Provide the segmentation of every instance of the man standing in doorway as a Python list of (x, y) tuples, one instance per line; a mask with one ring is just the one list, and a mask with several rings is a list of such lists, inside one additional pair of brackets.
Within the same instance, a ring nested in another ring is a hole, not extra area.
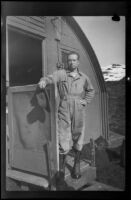
[(85, 74), (79, 71), (79, 58), (80, 58), (79, 54), (75, 52), (68, 53), (68, 70), (61, 69), (56, 71), (51, 75), (41, 78), (39, 83), (38, 83), (40, 88), (45, 88), (47, 84), (54, 83), (57, 85), (58, 92), (60, 97), (60, 101), (58, 109), (58, 124), (59, 146), (59, 159), (60, 157), (59, 166), (59, 171), (65, 175), (65, 170), (66, 156), (69, 151), (73, 148), (75, 152), (74, 167), (73, 165), (72, 176), (73, 178), (78, 179), (81, 177), (80, 166), (80, 156), (84, 141), (85, 129), (85, 113), (86, 107), (91, 101), (94, 96), (94, 90), (90, 80)]

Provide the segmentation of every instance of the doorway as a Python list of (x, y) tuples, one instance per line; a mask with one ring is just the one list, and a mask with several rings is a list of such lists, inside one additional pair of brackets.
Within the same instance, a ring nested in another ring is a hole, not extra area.
[(27, 33), (24, 31), (20, 31), (14, 28), (10, 27), (8, 29), (8, 59), (9, 67), (8, 65), (9, 71), (9, 85), (12, 86), (20, 86), (24, 85), (37, 84), (40, 79), (42, 76), (42, 39), (31, 34)]

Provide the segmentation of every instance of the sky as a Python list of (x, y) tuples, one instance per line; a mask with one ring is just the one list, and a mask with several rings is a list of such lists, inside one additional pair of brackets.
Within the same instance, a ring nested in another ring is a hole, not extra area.
[(100, 16), (94, 17), (80, 17), (76, 16), (78, 17), (74, 17), (77, 22), (83, 31), (90, 42), (94, 50), (99, 62), (102, 68), (103, 67), (109, 65), (113, 63), (118, 64), (125, 64), (125, 17), (122, 16), (120, 21), (118, 22), (113, 21), (112, 22), (111, 17), (98, 17)]
[[(125, 72), (124, 64), (125, 66), (125, 18), (124, 16), (120, 16), (120, 21), (116, 22), (117, 21), (112, 21), (112, 16), (99, 16), (95, 17), (91, 16), (74, 16), (74, 18), (81, 28), (89, 41), (94, 50), (97, 57), (99, 63), (103, 71), (108, 70), (108, 65), (111, 69), (111, 64), (118, 64), (122, 65), (122, 68)], [(116, 73), (123, 73), (123, 77), (124, 76), (124, 72), (120, 69), (120, 66), (116, 66)], [(111, 72), (111, 70), (107, 72)], [(121, 74), (120, 77), (122, 77)]]

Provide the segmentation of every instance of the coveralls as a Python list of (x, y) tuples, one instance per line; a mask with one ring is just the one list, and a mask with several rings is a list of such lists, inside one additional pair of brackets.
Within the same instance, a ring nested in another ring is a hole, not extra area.
[(86, 106), (85, 106), (80, 103), (80, 99), (85, 100), (87, 105), (91, 101), (94, 95), (94, 90), (92, 85), (88, 77), (84, 74), (78, 70), (77, 76), (75, 78), (71, 75), (70, 71), (61, 70), (57, 70), (53, 74), (46, 77), (42, 78), (46, 83), (47, 84), (54, 82), (57, 86), (57, 88), (60, 99), (58, 110), (58, 129), (59, 143), (61, 152), (66, 153), (68, 153), (70, 149), (74, 146), (74, 148), (80, 151), (81, 151), (82, 147), (83, 147), (85, 128), (85, 110)]

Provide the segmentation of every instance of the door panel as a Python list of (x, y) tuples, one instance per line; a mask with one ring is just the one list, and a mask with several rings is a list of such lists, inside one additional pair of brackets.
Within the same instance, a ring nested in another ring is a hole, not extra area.
[[(55, 96), (54, 85), (50, 85), (44, 90), (37, 92), (35, 84), (32, 86), (25, 86), (13, 87), (9, 88), (8, 92), (9, 100), (9, 125), (10, 131), (9, 129), (11, 147), (10, 151), (11, 151), (10, 165), (15, 168), (43, 175), (47, 176), (48, 170), (49, 158), (47, 154), (47, 143), (51, 142), (50, 143), (50, 150), (49, 148), (50, 155), (51, 167), (54, 172), (57, 168), (56, 157), (56, 139), (55, 116)], [(39, 104), (41, 100), (42, 104)]]

